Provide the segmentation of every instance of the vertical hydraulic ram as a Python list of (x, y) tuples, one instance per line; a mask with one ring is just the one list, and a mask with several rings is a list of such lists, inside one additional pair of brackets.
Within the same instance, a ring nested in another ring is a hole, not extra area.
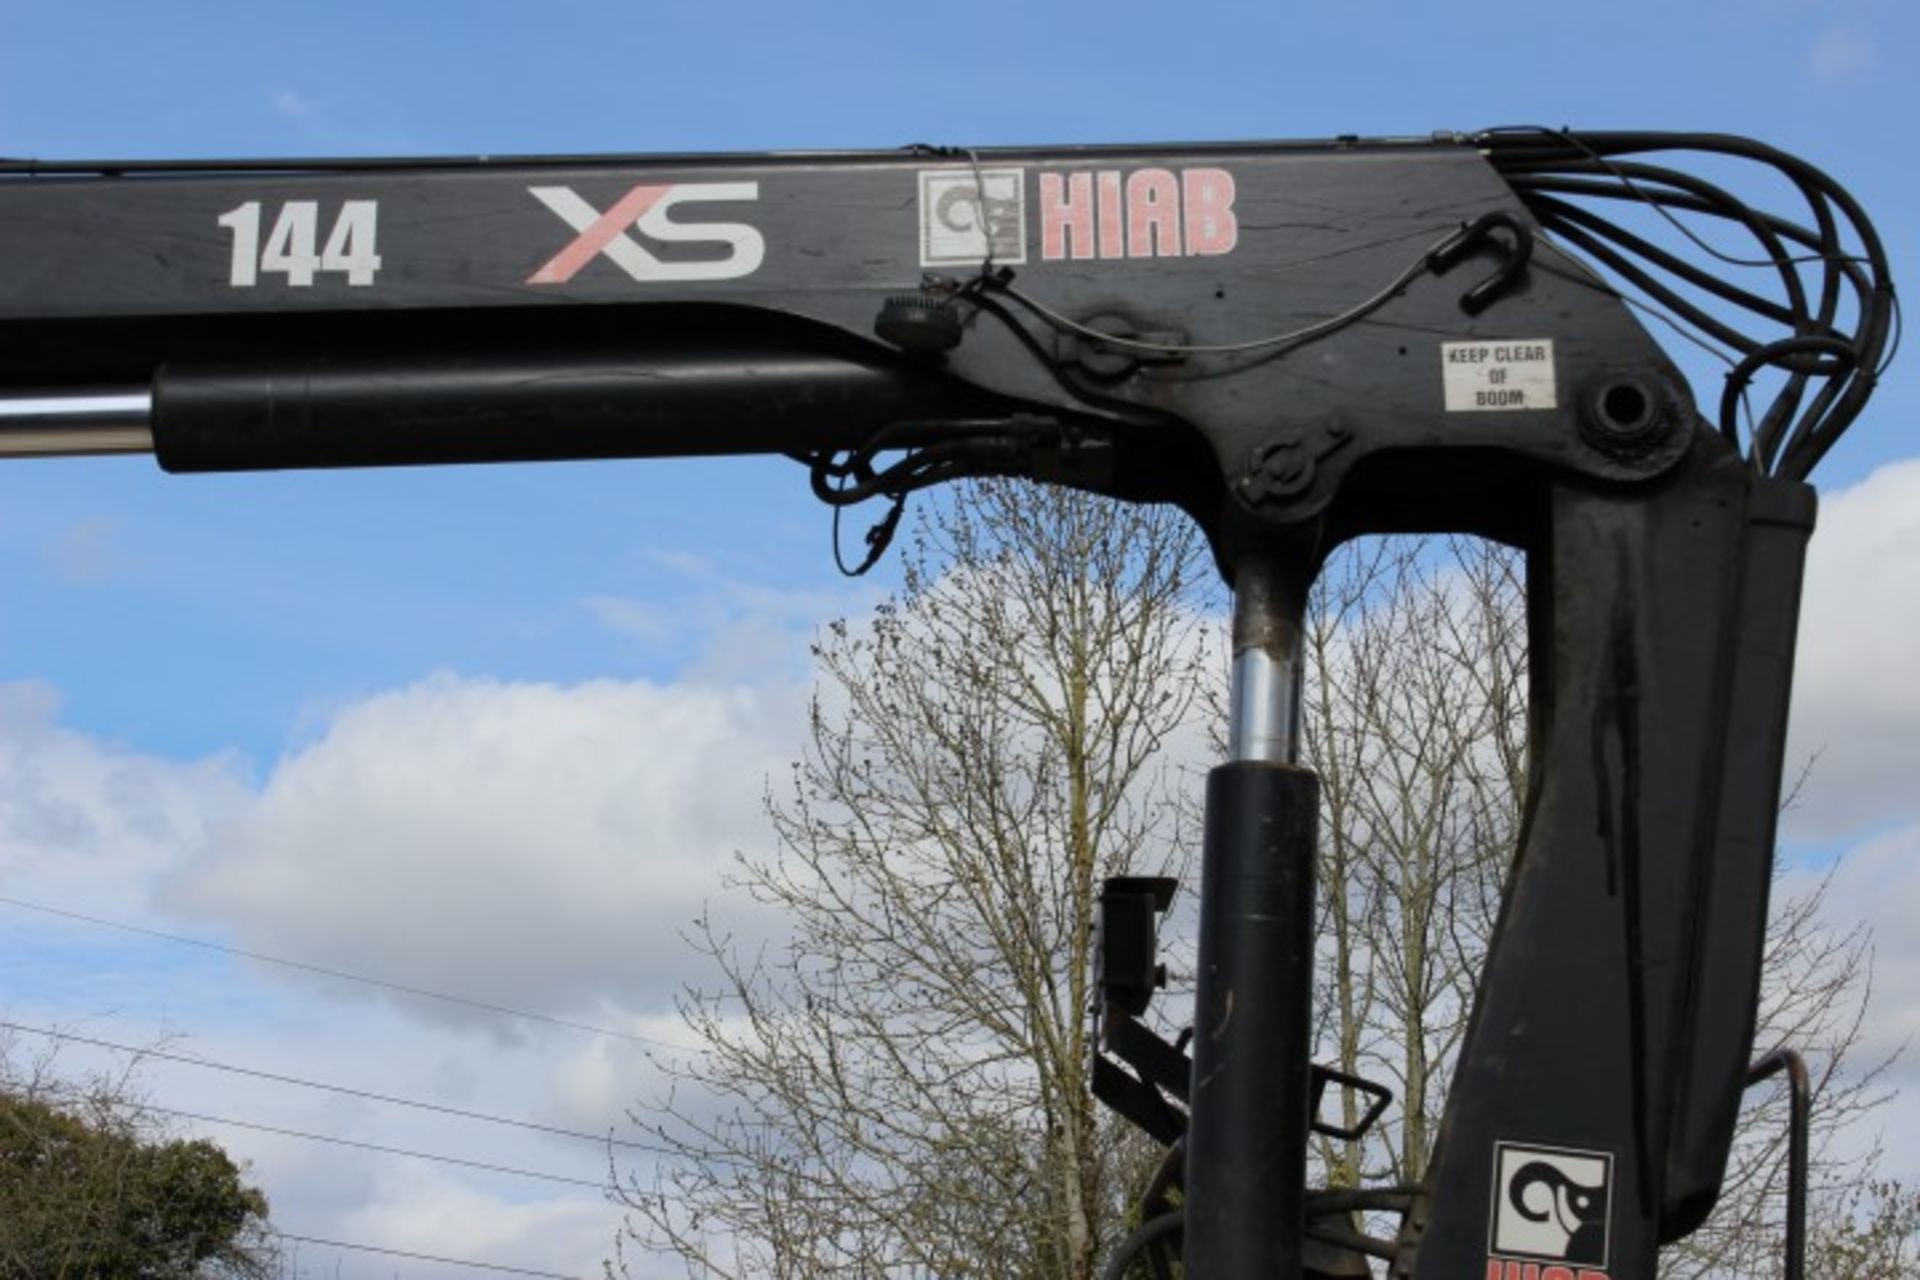
[(1185, 1247), (1186, 1272), (1198, 1280), (1248, 1280), (1301, 1274), (1305, 1214), (1305, 1169), (1309, 1116), (1311, 991), (1318, 780), (1297, 765), (1303, 582), (1291, 581), (1277, 562), (1254, 558), (1236, 572), (1229, 761), (1210, 772), (1207, 787), (1190, 1119)]

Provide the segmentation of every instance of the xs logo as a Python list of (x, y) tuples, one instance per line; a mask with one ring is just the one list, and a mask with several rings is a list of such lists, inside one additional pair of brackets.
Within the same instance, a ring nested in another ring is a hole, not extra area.
[[(765, 241), (759, 229), (740, 223), (678, 223), (669, 216), (674, 206), (684, 203), (757, 200), (757, 182), (637, 185), (602, 213), (567, 187), (535, 187), (528, 190), (579, 234), (528, 279), (530, 285), (565, 284), (595, 257), (604, 255), (634, 280), (644, 282), (718, 281), (745, 277), (759, 268), (765, 256)], [(719, 256), (710, 251), (661, 259), (627, 233), (632, 230), (661, 245), (699, 245), (725, 249)]]

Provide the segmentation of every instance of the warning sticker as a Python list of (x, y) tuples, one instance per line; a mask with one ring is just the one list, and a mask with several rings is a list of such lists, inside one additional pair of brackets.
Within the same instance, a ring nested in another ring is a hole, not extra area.
[(1471, 341), (1441, 343), (1445, 411), (1551, 410), (1557, 407), (1553, 344), (1550, 339), (1487, 342)]

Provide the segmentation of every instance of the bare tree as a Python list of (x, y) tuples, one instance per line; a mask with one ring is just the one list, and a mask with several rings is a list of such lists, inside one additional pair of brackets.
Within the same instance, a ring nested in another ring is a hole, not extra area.
[[(1358, 1185), (1365, 1177), (1410, 1183), (1422, 1177), (1498, 905), (1501, 882), (1518, 834), (1526, 749), (1525, 640), (1516, 559), (1474, 543), (1374, 542), (1351, 549), (1331, 565), (1316, 586), (1306, 637), (1307, 695), (1303, 737), (1305, 759), (1322, 777), (1320, 1008), (1323, 1049), (1342, 1070), (1385, 1079), (1400, 1100), (1395, 1121), (1367, 1141), (1320, 1144), (1319, 1155), (1333, 1185)], [(1344, 1099), (1348, 1127), (1358, 1119), (1351, 1094)]]
[(680, 1091), (634, 1119), (669, 1156), (628, 1191), (631, 1242), (681, 1257), (695, 1274), (802, 1276), (838, 1274), (1079, 1278), (1093, 1275), (1140, 1182), (1146, 1145), (1098, 1108), (1088, 1088), (1091, 920), (1101, 880), (1113, 874), (1178, 874), (1187, 857), (1169, 741), (1206, 742), (1190, 721), (1216, 665), (1193, 594), (1209, 582), (1200, 542), (1183, 516), (1060, 492), (985, 485), (962, 488), (922, 526), (899, 593), (867, 624), (835, 624), (814, 649), (820, 680), (805, 757), (769, 804), (779, 853), (738, 863), (739, 885), (792, 920), (789, 941), (747, 954), (705, 922), (698, 938), (721, 974), (718, 989), (689, 995), (682, 1010), (706, 1051), (668, 1068)]
[[(1879, 1175), (1880, 1150), (1868, 1137), (1872, 1114), (1895, 1097), (1882, 1080), (1892, 1060), (1860, 1061), (1857, 1053), (1871, 980), (1871, 940), (1865, 925), (1837, 928), (1823, 908), (1830, 876), (1775, 903), (1768, 930), (1757, 1046), (1762, 1053), (1777, 1047), (1796, 1048), (1807, 1057), (1815, 1102), (1810, 1126), (1810, 1256), (1853, 1256), (1871, 1248), (1881, 1252), (1874, 1266), (1832, 1272), (1816, 1265), (1810, 1274), (1897, 1276), (1910, 1273), (1892, 1263), (1920, 1248), (1920, 1221), (1913, 1217), (1914, 1192)], [(1780, 1275), (1787, 1196), (1788, 1092), (1783, 1082), (1753, 1091), (1741, 1116), (1723, 1198), (1702, 1228), (1663, 1253), (1662, 1275), (1682, 1280), (1745, 1276), (1765, 1280)], [(1909, 1206), (1904, 1236), (1898, 1230), (1902, 1200)]]
[(1809, 1275), (1859, 1277), (1875, 1276), (1906, 1277), (1920, 1273), (1920, 1193), (1894, 1180), (1872, 1179), (1857, 1186), (1823, 1215), (1809, 1247)]
[[(832, 627), (815, 651), (822, 678), (806, 757), (770, 804), (778, 854), (740, 862), (739, 883), (795, 922), (785, 946), (744, 952), (713, 925), (698, 934), (722, 980), (682, 1008), (705, 1052), (666, 1066), (679, 1091), (634, 1119), (667, 1154), (650, 1178), (629, 1184), (631, 1240), (704, 1274), (1088, 1277), (1124, 1218), (1154, 1154), (1097, 1110), (1086, 1088), (1089, 926), (1100, 879), (1119, 872), (1179, 872), (1195, 807), (1159, 754), (1171, 740), (1202, 741), (1193, 712), (1217, 709), (1223, 663), (1192, 593), (1209, 580), (1183, 520), (1064, 494), (971, 488), (922, 531), (901, 592), (869, 625)], [(1306, 760), (1322, 777), (1319, 1059), (1392, 1085), (1401, 1105), (1362, 1141), (1318, 1141), (1314, 1160), (1330, 1185), (1417, 1181), (1424, 1173), (1520, 828), (1527, 750), (1526, 633), (1519, 555), (1472, 539), (1366, 542), (1339, 555), (1316, 585), (1307, 631)], [(1874, 1152), (1846, 1157), (1849, 1127), (1885, 1099), (1874, 1072), (1849, 1065), (1868, 979), (1866, 937), (1827, 925), (1820, 888), (1778, 902), (1769, 938), (1760, 1045), (1793, 1044), (1811, 1057), (1819, 1084), (1817, 1242), (1836, 1258), (1913, 1248), (1910, 1192), (1874, 1182)], [(1674, 1277), (1770, 1276), (1780, 1247), (1785, 1101), (1759, 1091), (1737, 1147), (1722, 1209), (1662, 1263)]]

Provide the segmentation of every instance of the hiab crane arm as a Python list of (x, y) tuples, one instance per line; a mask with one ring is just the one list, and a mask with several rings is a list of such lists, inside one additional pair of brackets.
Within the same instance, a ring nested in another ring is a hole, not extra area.
[[(1113, 1262), (1176, 1238), (1195, 1280), (1366, 1274), (1368, 1254), (1413, 1280), (1639, 1280), (1716, 1202), (1751, 1053), (1802, 557), (1815, 506), (1803, 479), (1870, 394), (1893, 328), (1892, 289), (1874, 231), (1846, 193), (1810, 165), (1735, 138), (1511, 130), (1420, 139), (1208, 146), (566, 159), (0, 165), (0, 453), (152, 451), (170, 472), (752, 452), (793, 454), (829, 502), (891, 499), (952, 476), (1020, 475), (1191, 512), (1236, 593), (1230, 761), (1209, 775), (1192, 1059), (1134, 1022), (1148, 989), (1119, 971), (1118, 914), (1106, 949), (1107, 1057), (1095, 1064), (1100, 1091), (1177, 1151), (1183, 1198)], [(1308, 584), (1331, 547), (1358, 534), (1426, 530), (1481, 533), (1527, 551), (1532, 743), (1523, 833), (1428, 1173), (1417, 1187), (1310, 1192), (1306, 1144), (1324, 1074), (1309, 1062), (1316, 780), (1296, 762), (1300, 621)], [(1733, 366), (1711, 421), (1615, 287), (1630, 286)], [(1772, 166), (1805, 203), (1792, 217), (1757, 210), (1667, 160), (1686, 150)], [(1612, 217), (1625, 209), (1738, 233), (1740, 251), (1676, 252)], [(1371, 1239), (1352, 1209), (1392, 1210), (1398, 1235)]]

